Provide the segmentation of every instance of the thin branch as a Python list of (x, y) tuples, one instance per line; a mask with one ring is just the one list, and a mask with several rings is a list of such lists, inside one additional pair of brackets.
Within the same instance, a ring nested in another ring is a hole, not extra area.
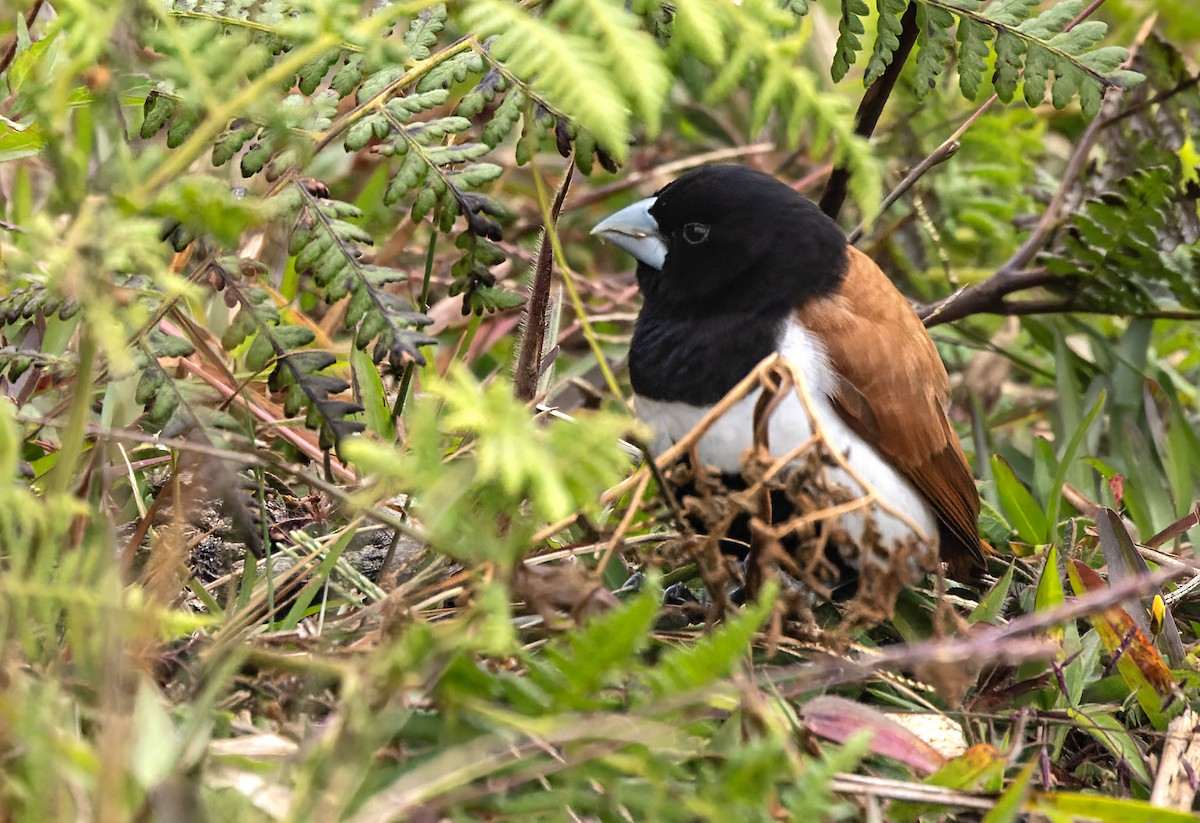
[(830, 780), (829, 787), (837, 793), (915, 803), (941, 805), (989, 811), (997, 805), (994, 799), (947, 788), (908, 781), (847, 773), (838, 773)]
[(1020, 616), (1003, 626), (978, 627), (969, 636), (942, 638), (888, 648), (872, 656), (856, 660), (835, 659), (784, 667), (763, 674), (763, 680), (778, 687), (781, 694), (791, 696), (839, 684), (862, 682), (884, 669), (901, 670), (932, 662), (945, 666), (966, 666), (999, 662), (1022, 662), (1040, 657), (1052, 657), (1057, 651), (1056, 645), (1036, 636), (1046, 630), (1086, 616), (1099, 613), (1132, 597), (1154, 591), (1165, 583), (1190, 573), (1200, 566), (1194, 562), (1182, 563), (1177, 567), (1160, 569), (1148, 575), (1142, 575), (1075, 597), (1052, 609)]
[[(867, 90), (860, 103), (856, 116), (855, 134), (866, 139), (872, 135), (884, 107), (916, 42), (920, 30), (917, 24), (917, 4), (911, 1), (902, 17), (902, 30), (899, 37), (899, 42), (885, 71)], [(850, 171), (846, 165), (839, 165), (832, 173), (819, 203), (821, 210), (831, 218), (837, 219), (846, 197)]]
[[(896, 187), (885, 197), (880, 206), (879, 213), (883, 212), (904, 194), (925, 174), (936, 166), (947, 160), (955, 154), (961, 145), (957, 139), (951, 138), (942, 144), (914, 167), (910, 171)], [(848, 236), (848, 243), (855, 244), (863, 235), (867, 224), (863, 222)], [(972, 117), (979, 114), (981, 110)]]
[(918, 309), (918, 314), (928, 328), (978, 313), (1005, 313), (1005, 297), (1014, 292), (1051, 284), (1060, 279), (1040, 269), (1004, 273), (998, 273), (979, 283), (962, 288), (940, 301)]
[[(1063, 313), (1082, 314), (1110, 315), (1115, 312), (1112, 308), (1103, 306), (1080, 304), (1069, 298), (1062, 300), (1023, 300), (1015, 301), (1002, 299), (994, 306), (984, 307), (973, 313), (982, 313), (1006, 316), (1020, 316)], [(1149, 319), (1161, 319), (1191, 321), (1200, 319), (1200, 311), (1183, 309), (1152, 309), (1140, 311), (1119, 311), (1121, 317)]]

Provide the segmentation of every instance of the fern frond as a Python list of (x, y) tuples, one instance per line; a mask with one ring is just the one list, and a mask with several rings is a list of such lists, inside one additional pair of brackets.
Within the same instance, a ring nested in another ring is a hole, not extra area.
[[(537, 17), (504, 0), (478, 0), (467, 9), (463, 21), (482, 37), (495, 37), (488, 51), (559, 111), (571, 112), (571, 119), (595, 136), (602, 147), (620, 160), (625, 157), (631, 132), (631, 114), (635, 112), (651, 126), (657, 123), (670, 81), (660, 50), (631, 13), (614, 0), (563, 0), (554, 4), (544, 17)], [(638, 66), (636, 73), (628, 71), (628, 65)], [(636, 60), (630, 65), (619, 61)]]
[(253, 338), (246, 354), (246, 366), (257, 372), (274, 362), (267, 384), (273, 392), (282, 393), (285, 415), (292, 416), (305, 411), (305, 425), (319, 431), (319, 446), (324, 450), (334, 449), (341, 438), (366, 429), (364, 424), (348, 417), (362, 410), (362, 406), (333, 397), (349, 389), (348, 381), (322, 373), (337, 362), (337, 358), (328, 352), (301, 348), (314, 341), (314, 334), (307, 328), (283, 324), (270, 292), (251, 283), (243, 283), (242, 268), (255, 269), (253, 262), (227, 258), (210, 266), (213, 277), (219, 278), (228, 300), (238, 307), (238, 311), (222, 338), (222, 345), (230, 350), (247, 338)]
[(1147, 82), (1122, 98), (1121, 105), (1099, 136), (1101, 151), (1091, 172), (1082, 178), (1070, 193), (1079, 202), (1044, 262), (1050, 272), (1070, 278), (1078, 304), (1119, 312), (1167, 307), (1200, 308), (1200, 193), (1196, 185), (1195, 159), (1184, 160), (1200, 117), (1200, 91), (1195, 76), (1177, 49), (1154, 33), (1139, 48), (1134, 67), (1146, 75)]
[(831, 69), (831, 76), (836, 81), (843, 79), (853, 64), (857, 54), (862, 48), (860, 36), (866, 32), (862, 18), (869, 14), (869, 9), (863, 0), (840, 0), (841, 13), (839, 18), (837, 46)]
[(937, 78), (944, 69), (954, 51), (954, 41), (952, 33), (954, 18), (947, 10), (920, 3), (917, 8), (918, 37), (916, 44), (916, 65), (913, 83), (918, 100), (922, 99), (937, 85)]
[(448, 16), (445, 4), (440, 4), (421, 10), (411, 22), (404, 38), (411, 59), (421, 61), (429, 59), (431, 55), (431, 47), (436, 44), (438, 34), (444, 27)]
[[(1100, 21), (1087, 21), (1068, 31), (1063, 30), (1083, 9), (1083, 0), (1063, 0), (1031, 20), (1029, 16), (1037, 4), (1036, 0), (1006, 0), (990, 4), (981, 10), (976, 0), (926, 0), (928, 4), (951, 12), (960, 18), (959, 35), (961, 49), (974, 57), (985, 54), (987, 40), (994, 34), (997, 62), (992, 84), (1001, 101), (1010, 102), (1015, 93), (1020, 72), (1024, 68), (1025, 98), (1030, 105), (1041, 104), (1049, 70), (1056, 73), (1051, 98), (1056, 108), (1063, 108), (1077, 95), (1085, 115), (1091, 117), (1098, 111), (1104, 89), (1115, 86), (1126, 87), (1139, 81), (1139, 75), (1118, 69), (1127, 58), (1127, 50), (1117, 47), (1093, 48), (1108, 30)], [(974, 87), (978, 63), (970, 65), (971, 80), (960, 74), (964, 92)]]
[[(915, 79), (918, 97), (927, 93), (944, 70), (958, 40), (957, 61), (961, 91), (972, 100), (978, 95), (993, 52), (996, 64), (990, 82), (1000, 99), (1010, 103), (1023, 80), (1025, 99), (1029, 105), (1040, 105), (1052, 71), (1051, 100), (1060, 109), (1077, 97), (1086, 116), (1095, 115), (1106, 87), (1136, 85), (1140, 76), (1119, 69), (1127, 58), (1127, 51), (1116, 46), (1096, 47), (1108, 30), (1103, 22), (1086, 20), (1067, 31), (1068, 26), (1084, 8), (1083, 0), (1062, 0), (1031, 18), (1040, 0), (999, 0), (985, 5), (976, 0), (916, 0), (919, 27)], [(863, 80), (869, 84), (884, 73), (898, 44), (902, 15), (909, 4), (904, 0), (876, 0), (878, 11), (877, 34)], [(863, 19), (870, 12), (863, 0), (841, 0), (837, 47), (830, 71), (835, 81), (844, 77), (862, 49)], [(957, 37), (951, 38), (951, 30), (957, 18)]]
[[(548, 21), (569, 25), (593, 39), (597, 44), (609, 74), (620, 82), (620, 87), (634, 113), (639, 117), (651, 134), (656, 134), (661, 126), (662, 110), (673, 79), (666, 67), (659, 47), (642, 28), (640, 20), (609, 0), (571, 0), (552, 4), (546, 16)], [(637, 68), (635, 79), (631, 77), (630, 66)]]
[(62, 320), (68, 319), (79, 311), (78, 304), (63, 297), (40, 283), (34, 283), (0, 296), (0, 316), (8, 326), (14, 324), (19, 320), (28, 320), (37, 316), (49, 317), (56, 314)]
[(1173, 209), (1174, 186), (1171, 170), (1164, 166), (1140, 170), (1119, 180), (1101, 196), (1089, 199), (1074, 213), (1061, 247), (1043, 261), (1051, 273), (1079, 280), (1078, 298), (1093, 306), (1116, 312), (1153, 309), (1164, 305), (1200, 309), (1200, 246), (1165, 248), (1163, 233)]
[(877, 0), (878, 17), (876, 38), (864, 81), (868, 85), (882, 75), (890, 63), (895, 51), (899, 46), (899, 39), (902, 29), (901, 18), (909, 5), (908, 0)]
[(726, 32), (728, 25), (727, 11), (719, 5), (698, 0), (677, 0), (671, 26), (672, 50), (677, 52), (685, 50), (696, 55), (700, 60), (713, 65), (725, 64), (728, 51), (726, 44)]
[[(707, 85), (706, 101), (713, 104), (745, 89), (752, 90), (749, 131), (755, 133), (772, 121), (781, 129), (781, 144), (796, 146), (807, 136), (815, 155), (831, 155), (833, 160), (850, 168), (852, 193), (864, 211), (871, 211), (882, 197), (882, 173), (879, 160), (869, 149), (867, 143), (854, 132), (854, 113), (850, 102), (842, 96), (830, 93), (799, 60), (808, 46), (808, 33), (797, 28), (791, 12), (771, 2), (748, 0), (740, 6), (720, 5), (705, 12), (724, 37), (726, 58), (715, 67), (716, 75)], [(684, 0), (679, 6), (681, 16), (693, 5), (704, 6), (703, 0)]]
[(452, 297), (462, 293), (464, 298), (462, 311), (464, 315), (471, 313), (479, 314), (518, 307), (526, 301), (524, 295), (497, 285), (497, 278), (489, 269), (505, 261), (507, 257), (498, 247), (473, 233), (467, 232), (459, 236), (455, 245), (464, 252), (452, 267), (453, 281), (448, 292)]
[(138, 341), (132, 361), (140, 373), (135, 392), (135, 401), (144, 407), (144, 412), (139, 422), (144, 430), (155, 433), (164, 438), (174, 438), (210, 429), (237, 430), (242, 426), (224, 407), (220, 399), (210, 387), (197, 383), (176, 379), (160, 364), (160, 358), (175, 358), (189, 356), (195, 349), (187, 340), (153, 329)]
[(388, 284), (406, 281), (407, 275), (399, 270), (364, 264), (358, 245), (371, 242), (369, 236), (346, 219), (361, 216), (355, 208), (347, 204), (318, 197), (306, 188), (297, 185), (301, 200), (300, 215), (292, 235), (291, 253), (295, 255), (295, 268), (301, 274), (311, 276), (330, 302), (351, 296), (344, 325), (355, 334), (354, 345), (361, 349), (372, 348), (372, 358), (377, 364), (386, 358), (394, 369), (399, 369), (411, 362), (425, 363), (419, 347), (436, 342), (418, 330), (431, 320), (385, 289)]
[(487, 215), (504, 215), (500, 206), (484, 196), (470, 192), (495, 180), (502, 171), (496, 164), (474, 162), (491, 151), (492, 147), (484, 143), (458, 142), (446, 143), (447, 138), (454, 138), (467, 132), (472, 124), (466, 117), (453, 116), (413, 121), (412, 116), (446, 104), (450, 94), (442, 88), (391, 99), (379, 111), (360, 120), (348, 131), (345, 142), (348, 150), (357, 151), (373, 139), (384, 141), (379, 149), (382, 154), (401, 156), (404, 160), (386, 188), (384, 200), (389, 205), (396, 204), (414, 190), (420, 188), (412, 209), (413, 219), (419, 220), (432, 210), (438, 211), (433, 222), (448, 231), (457, 215), (462, 213), (472, 231), (497, 240), (501, 236), (500, 225)]

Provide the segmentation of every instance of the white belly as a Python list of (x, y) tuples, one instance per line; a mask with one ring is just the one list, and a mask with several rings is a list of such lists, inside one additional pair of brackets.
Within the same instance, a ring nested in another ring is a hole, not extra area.
[[(833, 383), (824, 349), (816, 339), (798, 323), (790, 324), (780, 346), (780, 353), (801, 369), (814, 404), (815, 414), (831, 447), (842, 453), (854, 471), (874, 488), (889, 505), (909, 518), (925, 533), (919, 536), (933, 546), (937, 537), (937, 520), (926, 499), (870, 445), (857, 436), (837, 414), (830, 399)], [(697, 445), (700, 461), (729, 473), (739, 473), (742, 453), (753, 444), (753, 412), (761, 390), (757, 388), (716, 421)], [(702, 407), (637, 397), (637, 414), (655, 430), (650, 449), (657, 455), (690, 431), (708, 410)], [(769, 421), (769, 442), (772, 455), (785, 455), (813, 435), (812, 426), (798, 396), (792, 391), (779, 403)], [(910, 541), (915, 534), (908, 524), (873, 505), (842, 516), (841, 526), (854, 541), (861, 542), (867, 518), (871, 518), (883, 546)], [(830, 467), (828, 479), (858, 497), (865, 492), (841, 467)]]

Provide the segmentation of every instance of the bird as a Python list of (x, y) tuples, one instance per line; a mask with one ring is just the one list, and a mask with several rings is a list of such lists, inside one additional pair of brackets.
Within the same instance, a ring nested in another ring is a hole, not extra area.
[[(653, 194), (602, 219), (591, 232), (634, 257), (642, 302), (630, 344), (628, 366), (637, 416), (654, 431), (649, 450), (656, 456), (689, 433), (711, 408), (765, 359), (776, 352), (801, 374), (828, 446), (841, 452), (854, 474), (833, 465), (827, 475), (857, 497), (865, 493), (853, 476), (865, 479), (888, 505), (864, 507), (841, 516), (838, 552), (873, 587), (889, 614), (899, 590), (946, 562), (955, 581), (975, 582), (986, 566), (978, 531), (979, 497), (971, 469), (948, 414), (949, 378), (933, 341), (908, 301), (870, 257), (849, 244), (841, 228), (808, 199), (768, 174), (737, 165), (703, 165), (685, 173)], [(695, 447), (698, 459), (729, 477), (739, 475), (743, 453), (754, 441), (754, 410), (762, 388), (757, 388), (715, 421)], [(800, 398), (792, 391), (775, 406), (767, 425), (770, 454), (784, 456), (813, 436), (813, 424)]]

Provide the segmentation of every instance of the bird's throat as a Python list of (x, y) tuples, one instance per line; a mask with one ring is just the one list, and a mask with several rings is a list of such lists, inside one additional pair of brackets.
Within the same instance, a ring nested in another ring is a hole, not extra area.
[(685, 403), (696, 406), (708, 406), (718, 401), (756, 366), (764, 358), (777, 351), (785, 320), (784, 311), (776, 319), (764, 318), (762, 314), (727, 314), (685, 317), (655, 310), (654, 305), (646, 305), (639, 316), (630, 349), (629, 362), (632, 386), (638, 396), (664, 401)]

